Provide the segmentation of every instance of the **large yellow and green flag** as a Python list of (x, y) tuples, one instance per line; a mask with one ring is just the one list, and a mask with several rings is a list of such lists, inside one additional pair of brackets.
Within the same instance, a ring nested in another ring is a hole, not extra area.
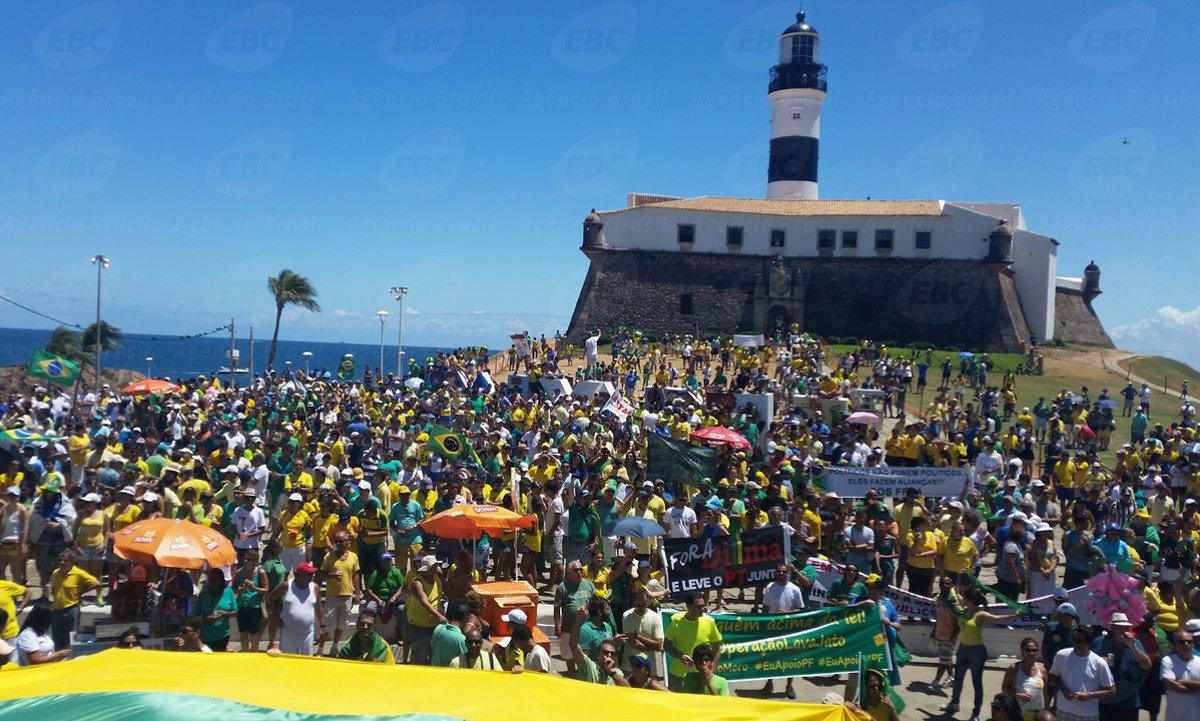
[(80, 365), (63, 357), (48, 352), (40, 348), (34, 350), (28, 369), (28, 374), (34, 377), (41, 378), (54, 383), (66, 386), (74, 384), (80, 373)]

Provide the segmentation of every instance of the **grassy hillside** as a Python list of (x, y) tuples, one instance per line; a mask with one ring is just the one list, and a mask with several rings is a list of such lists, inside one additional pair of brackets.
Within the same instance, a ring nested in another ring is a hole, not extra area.
[(1184, 380), (1189, 381), (1189, 395), (1194, 396), (1200, 389), (1200, 372), (1186, 364), (1169, 358), (1158, 356), (1136, 356), (1120, 361), (1121, 367), (1155, 384), (1160, 384), (1173, 392), (1178, 392)]

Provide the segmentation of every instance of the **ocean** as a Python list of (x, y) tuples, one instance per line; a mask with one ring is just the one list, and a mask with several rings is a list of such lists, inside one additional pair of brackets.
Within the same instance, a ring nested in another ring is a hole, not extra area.
[[(210, 375), (219, 368), (228, 366), (230, 342), (227, 330), (210, 336), (182, 339), (169, 335), (125, 334), (117, 351), (102, 355), (101, 367), (133, 370), (160, 378), (185, 378), (203, 374)], [(356, 376), (360, 378), (365, 367), (379, 365), (379, 344), (336, 343), (280, 340), (277, 347), (275, 367), (282, 370), (289, 360), (293, 369), (328, 370), (335, 373), (344, 354), (352, 353), (358, 365)], [(33, 349), (43, 347), (53, 333), (49, 330), (0, 328), (0, 367), (28, 364)], [(265, 368), (270, 346), (270, 337), (261, 338), (256, 335), (253, 345), (254, 372), (260, 372)], [(405, 346), (405, 363), (410, 355), (422, 362), (437, 350), (449, 351), (451, 347), (440, 348)], [(250, 362), (250, 341), (246, 338), (236, 338), (234, 345), (241, 355), (237, 368), (246, 368)], [(397, 360), (396, 346), (384, 344), (384, 372), (395, 372)], [(302, 354), (307, 351), (313, 354), (308, 359)]]

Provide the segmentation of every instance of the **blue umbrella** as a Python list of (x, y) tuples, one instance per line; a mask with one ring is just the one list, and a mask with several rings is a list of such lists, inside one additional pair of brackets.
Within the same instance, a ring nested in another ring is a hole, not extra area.
[(961, 359), (968, 359), (974, 357), (974, 353), (965, 351), (963, 351), (958, 353), (958, 357)]
[(639, 517), (627, 517), (617, 521), (613, 527), (611, 535), (635, 538), (647, 538), (666, 534), (661, 525), (650, 519)]
[(1186, 445), (1181, 448), (1181, 452), (1185, 454), (1192, 455), (1200, 455), (1200, 442), (1194, 442)]

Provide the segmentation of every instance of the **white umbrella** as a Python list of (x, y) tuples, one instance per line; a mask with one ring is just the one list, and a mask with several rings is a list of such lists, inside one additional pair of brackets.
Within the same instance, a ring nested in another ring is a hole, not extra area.
[(419, 390), (424, 386), (424, 382), (421, 378), (411, 377), (404, 381), (404, 386), (412, 390)]

